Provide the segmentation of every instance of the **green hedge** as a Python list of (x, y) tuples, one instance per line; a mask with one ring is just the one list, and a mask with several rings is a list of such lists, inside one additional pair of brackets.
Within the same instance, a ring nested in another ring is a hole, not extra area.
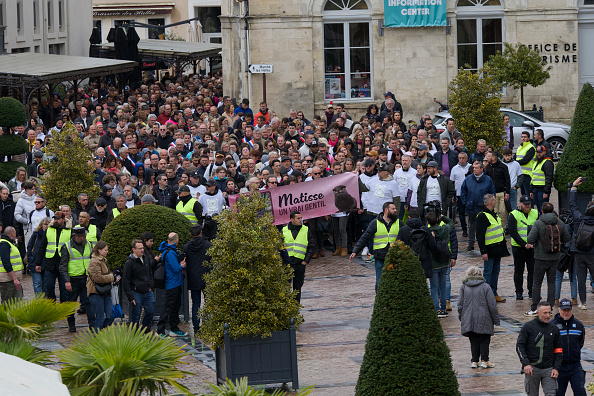
[(108, 242), (109, 252), (107, 259), (109, 267), (113, 269), (123, 267), (127, 257), (132, 251), (130, 245), (132, 240), (140, 237), (142, 233), (147, 231), (152, 232), (155, 236), (153, 251), (158, 255), (158, 247), (160, 243), (166, 239), (169, 233), (175, 232), (181, 237), (177, 248), (181, 249), (185, 243), (191, 239), (190, 230), (191, 224), (189, 220), (175, 210), (159, 205), (140, 205), (126, 210), (112, 221), (106, 228), (100, 239)]
[(13, 98), (9, 97), (2, 97), (0, 100), (0, 126), (10, 128), (21, 125), (27, 125), (27, 116), (25, 108), (23, 104), (17, 100)]
[(0, 157), (5, 156), (9, 156), (21, 154), (27, 152), (28, 146), (25, 140), (21, 136), (17, 135), (10, 135), (6, 134), (4, 135), (0, 135)]
[(25, 163), (14, 161), (10, 161), (8, 162), (0, 163), (0, 181), (6, 182), (15, 177), (16, 171), (19, 167), (23, 167), (27, 170), (27, 166)]
[(594, 90), (590, 83), (586, 83), (583, 87), (577, 101), (570, 133), (561, 157), (557, 165), (554, 180), (554, 185), (557, 190), (562, 192), (567, 190), (567, 184), (571, 183), (581, 176), (586, 176), (590, 179), (578, 187), (578, 192), (583, 192), (594, 193), (594, 167), (591, 166), (594, 162), (594, 131), (592, 127), (592, 116), (594, 113)]

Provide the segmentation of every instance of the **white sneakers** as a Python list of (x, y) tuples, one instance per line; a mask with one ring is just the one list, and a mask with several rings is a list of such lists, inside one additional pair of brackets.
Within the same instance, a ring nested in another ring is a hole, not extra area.
[(478, 367), (478, 362), (472, 362), (471, 364), (471, 368), (473, 369), (477, 369)]
[(480, 368), (483, 369), (491, 368), (495, 367), (495, 365), (489, 361), (482, 361), (480, 365)]
[(578, 304), (578, 308), (582, 310), (587, 310), (587, 307), (585, 301), (584, 303), (580, 303)]
[(367, 246), (365, 246), (361, 252), (361, 256), (364, 257), (368, 255), (369, 254), (369, 250)]
[(532, 317), (530, 316), (537, 316), (537, 311), (535, 310), (530, 310), (526, 312), (525, 311), (524, 316)]

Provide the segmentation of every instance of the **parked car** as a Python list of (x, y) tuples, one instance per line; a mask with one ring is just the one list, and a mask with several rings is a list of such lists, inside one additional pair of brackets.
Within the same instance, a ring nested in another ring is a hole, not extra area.
[[(514, 153), (521, 142), (521, 132), (528, 131), (533, 139), (533, 133), (535, 129), (542, 129), (546, 140), (550, 143), (553, 150), (553, 160), (558, 160), (562, 153), (568, 137), (571, 127), (565, 124), (545, 122), (538, 120), (521, 112), (507, 108), (500, 108), (501, 114), (510, 116), (510, 125), (513, 127), (515, 144)], [(449, 111), (444, 111), (436, 114), (433, 120), (433, 124), (439, 132), (445, 131), (445, 121), (451, 117)]]

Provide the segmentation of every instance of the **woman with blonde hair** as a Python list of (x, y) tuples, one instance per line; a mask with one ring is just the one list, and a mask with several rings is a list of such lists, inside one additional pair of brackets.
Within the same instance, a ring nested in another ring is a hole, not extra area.
[[(461, 325), (461, 334), (469, 338), (471, 346), (471, 368), (480, 368), (485, 369), (495, 367), (489, 360), (489, 351), (490, 339), (494, 332), (494, 325), (500, 325), (500, 319), (494, 294), (491, 288), (486, 282), (483, 276), (481, 269), (476, 266), (470, 266), (466, 272), (466, 276), (460, 289), (460, 295), (457, 308)], [(482, 359), (479, 365), (479, 358)]]
[(97, 332), (111, 324), (113, 320), (112, 313), (111, 291), (109, 290), (102, 292), (102, 290), (98, 290), (96, 285), (101, 286), (120, 281), (120, 276), (116, 277), (111, 273), (107, 264), (106, 257), (108, 253), (108, 244), (104, 241), (98, 241), (93, 248), (90, 261), (87, 269), (88, 275), (86, 285), (89, 297), (90, 304), (87, 313), (89, 323), (91, 329)]

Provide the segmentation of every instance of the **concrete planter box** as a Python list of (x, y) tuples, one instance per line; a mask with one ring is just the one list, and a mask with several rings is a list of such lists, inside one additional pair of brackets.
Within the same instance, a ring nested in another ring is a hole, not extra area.
[[(588, 203), (593, 200), (593, 194), (591, 193), (578, 192), (577, 197), (578, 207), (581, 213), (585, 213), (586, 208)], [(561, 192), (563, 191), (558, 191), (559, 207), (558, 209), (564, 208), (569, 209), (569, 195), (567, 191)]]
[(291, 324), (288, 330), (273, 332), (271, 337), (266, 338), (254, 337), (244, 337), (237, 339), (230, 339), (227, 323), (225, 327), (224, 336), (224, 345), (215, 351), (217, 383), (222, 385), (228, 377), (231, 381), (247, 376), (249, 385), (280, 383), (292, 382), (292, 388), (296, 390), (299, 386), (298, 379), (296, 344), (296, 332), (293, 320), (291, 320)]

